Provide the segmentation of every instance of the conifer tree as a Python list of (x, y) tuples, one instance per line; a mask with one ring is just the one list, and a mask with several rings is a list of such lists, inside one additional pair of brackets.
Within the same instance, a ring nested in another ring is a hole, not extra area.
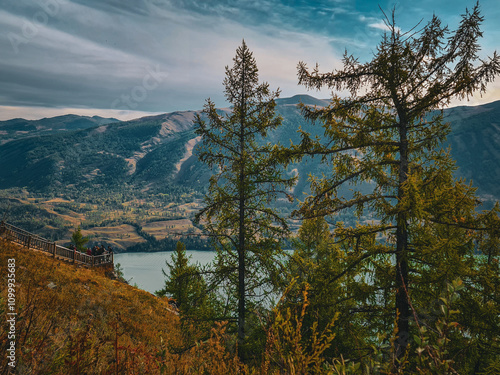
[[(346, 250), (345, 270), (331, 275), (330, 283), (338, 282), (346, 275), (356, 274), (365, 294), (347, 298), (358, 298), (360, 314), (365, 314), (365, 321), (382, 322), (372, 333), (389, 328), (387, 323), (396, 318), (396, 349), (398, 359), (404, 359), (411, 336), (409, 322), (414, 315), (411, 300), (425, 294), (425, 282), (429, 282), (434, 292), (454, 275), (466, 272), (466, 264), (474, 261), (473, 254), (478, 248), (467, 231), (487, 231), (492, 228), (484, 216), (476, 215), (477, 201), (472, 187), (453, 178), (454, 165), (448, 154), (439, 149), (450, 129), (440, 110), (454, 98), (467, 98), (475, 92), (485, 92), (487, 84), (500, 72), (500, 59), (496, 53), (486, 61), (478, 60), (480, 25), (483, 19), (477, 4), (471, 11), (466, 11), (457, 30), (451, 33), (435, 15), (421, 30), (404, 33), (396, 26), (394, 12), (386, 20), (387, 30), (371, 61), (363, 63), (345, 53), (344, 68), (330, 73), (320, 73), (318, 66), (311, 70), (302, 61), (298, 66), (299, 83), (313, 89), (327, 88), (338, 91), (347, 90), (351, 96), (344, 98), (334, 95), (328, 108), (303, 108), (306, 118), (322, 121), (325, 131), (325, 139), (313, 138), (303, 131), (300, 145), (293, 145), (280, 155), (287, 160), (296, 160), (305, 155), (320, 156), (333, 167), (331, 175), (311, 179), (311, 193), (296, 214), (305, 218), (328, 216), (348, 210), (355, 210), (360, 220), (355, 227), (345, 227), (339, 222), (335, 231), (336, 241)], [(373, 306), (389, 307), (392, 303), (393, 309), (392, 317), (373, 310)], [(353, 193), (343, 195), (339, 189), (348, 185)], [(488, 214), (498, 224), (498, 210)]]
[(157, 296), (163, 297), (167, 296), (174, 299), (179, 312), (182, 331), (185, 341), (183, 347), (176, 348), (181, 351), (194, 346), (196, 341), (205, 340), (210, 336), (213, 318), (218, 313), (218, 307), (216, 295), (209, 291), (207, 284), (201, 272), (199, 265), (190, 263), (191, 256), (187, 256), (186, 251), (186, 246), (180, 241), (176, 244), (176, 249), (171, 256), (171, 261), (166, 260), (166, 265), (169, 271), (162, 270), (165, 280), (164, 288), (155, 292)]
[(176, 305), (183, 314), (189, 315), (190, 311), (195, 311), (198, 306), (203, 305), (203, 301), (207, 298), (206, 293), (206, 285), (199, 271), (195, 265), (189, 264), (190, 257), (186, 256), (186, 246), (180, 241), (177, 243), (175, 252), (171, 255), (171, 262), (165, 261), (169, 272), (162, 271), (166, 279), (164, 288), (155, 293), (159, 296), (169, 296), (175, 300)]
[(77, 251), (85, 251), (86, 249), (85, 244), (89, 241), (88, 237), (83, 237), (80, 226), (78, 226), (77, 230), (72, 234), (71, 241), (76, 247)]
[(197, 132), (202, 138), (199, 159), (215, 170), (205, 198), (205, 207), (197, 216), (197, 220), (204, 220), (205, 229), (214, 240), (217, 251), (216, 266), (217, 282), (228, 281), (233, 289), (229, 296), (234, 296), (237, 304), (238, 339), (240, 355), (245, 358), (246, 319), (251, 303), (259, 303), (258, 294), (271, 287), (271, 279), (276, 273), (276, 256), (280, 253), (279, 239), (288, 232), (287, 222), (269, 205), (281, 193), (286, 194), (286, 188), (292, 186), (295, 180), (284, 178), (275, 159), (268, 157), (273, 146), (264, 142), (267, 133), (280, 125), (282, 120), (275, 115), (275, 100), (280, 92), (271, 92), (268, 83), (258, 83), (258, 69), (252, 53), (244, 41), (236, 52), (233, 67), (226, 66), (226, 76), (223, 83), (225, 96), (231, 107), (230, 113), (223, 113), (217, 110), (214, 103), (208, 99), (203, 112), (207, 119), (196, 118)]

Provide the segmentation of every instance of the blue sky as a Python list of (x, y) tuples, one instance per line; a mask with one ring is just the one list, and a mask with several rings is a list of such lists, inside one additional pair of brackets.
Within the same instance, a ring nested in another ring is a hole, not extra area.
[[(377, 1), (320, 0), (314, 1), (234, 0), (3, 0), (0, 7), (0, 119), (19, 117), (32, 119), (68, 113), (109, 116), (125, 119), (152, 113), (159, 113), (202, 108), (206, 98), (210, 97), (221, 107), (225, 106), (222, 83), (225, 66), (231, 64), (236, 49), (244, 38), (256, 58), (261, 79), (267, 81), (273, 89), (280, 88), (284, 97), (305, 93), (324, 98), (329, 97), (329, 92), (310, 92), (297, 85), (296, 68), (298, 62), (303, 61), (312, 66), (317, 62), (325, 72), (341, 67), (340, 60), (345, 49), (363, 61), (370, 59), (383, 32), (383, 10), (389, 14), (395, 5), (397, 24), (405, 31), (423, 19), (426, 23), (435, 12), (453, 31), (467, 7), (472, 8), (476, 2), (463, 0)], [(497, 0), (482, 0), (480, 4), (485, 20), (483, 24), (482, 56), (492, 55), (500, 41), (500, 8)], [(500, 77), (482, 98), (476, 96), (469, 102), (453, 104), (478, 104), (500, 99)]]

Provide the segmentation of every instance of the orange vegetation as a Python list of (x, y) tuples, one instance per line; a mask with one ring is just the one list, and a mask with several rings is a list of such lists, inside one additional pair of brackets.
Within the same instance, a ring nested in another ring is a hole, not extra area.
[[(0, 240), (0, 313), (2, 321), (7, 321), (7, 259), (15, 259), (16, 269), (16, 374), (220, 374), (237, 372), (240, 366), (235, 355), (227, 351), (225, 343), (225, 325), (216, 325), (209, 339), (194, 345), (186, 345), (180, 326), (180, 319), (165, 298), (158, 298), (146, 292), (110, 278), (110, 271), (78, 267), (49, 257), (42, 253), (26, 250)], [(0, 347), (3, 354), (0, 358), (0, 374), (8, 373), (6, 349), (10, 341), (3, 326), (0, 332)]]

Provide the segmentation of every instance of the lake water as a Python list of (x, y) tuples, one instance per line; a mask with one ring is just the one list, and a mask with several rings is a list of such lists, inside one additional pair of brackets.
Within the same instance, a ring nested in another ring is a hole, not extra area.
[[(171, 263), (171, 256), (174, 252), (171, 251), (167, 252), (141, 253), (120, 253), (114, 255), (114, 261), (115, 267), (118, 262), (123, 270), (125, 280), (129, 280), (130, 285), (136, 284), (139, 288), (152, 293), (163, 288), (165, 280), (162, 269), (168, 272), (168, 268), (165, 263), (166, 259)], [(186, 250), (186, 256), (191, 256), (190, 263), (197, 263), (205, 265), (211, 262), (214, 258), (216, 253), (211, 251), (206, 251)]]

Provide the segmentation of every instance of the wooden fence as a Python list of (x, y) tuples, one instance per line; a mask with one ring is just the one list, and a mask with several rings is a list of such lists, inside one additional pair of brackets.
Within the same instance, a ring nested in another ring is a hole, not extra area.
[(5, 238), (10, 241), (26, 247), (29, 249), (33, 249), (49, 253), (54, 257), (61, 258), (71, 261), (73, 263), (82, 264), (91, 267), (113, 265), (113, 253), (98, 255), (94, 256), (85, 254), (78, 251), (66, 248), (48, 240), (2, 221), (0, 224), (0, 236)]

